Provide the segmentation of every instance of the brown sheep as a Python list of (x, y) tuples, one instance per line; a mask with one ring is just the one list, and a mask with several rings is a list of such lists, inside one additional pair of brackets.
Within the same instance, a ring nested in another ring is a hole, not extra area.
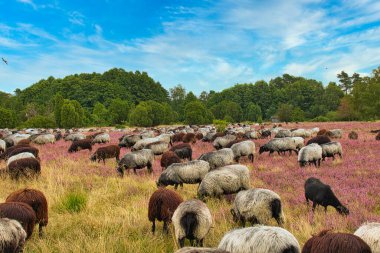
[(358, 139), (358, 135), (357, 132), (353, 131), (351, 131), (348, 136), (349, 139), (357, 140)]
[(172, 140), (173, 144), (175, 142), (180, 142), (182, 141), (184, 136), (185, 136), (185, 133), (181, 132), (179, 133), (177, 133), (172, 136)]
[(98, 135), (103, 134), (103, 132), (96, 132), (96, 133), (86, 136), (86, 139), (91, 139), (92, 140)]
[(17, 149), (21, 147), (32, 147), (28, 144), (24, 144), (26, 145), (18, 145), (7, 148), (5, 152), (0, 155), (0, 160), (7, 160), (12, 152)]
[(225, 136), (225, 133), (221, 132), (217, 132), (211, 139), (211, 143), (212, 142), (218, 137), (222, 137)]
[(170, 151), (172, 151), (178, 155), (181, 159), (188, 159), (190, 162), (192, 159), (192, 149), (190, 145), (191, 144), (183, 143), (182, 144), (178, 144), (170, 148)]
[(32, 154), (37, 158), (38, 158), (39, 150), (37, 148), (30, 146), (28, 147), (20, 147), (16, 149), (15, 149), (11, 152), (9, 153), (8, 158), (9, 158), (18, 154), (27, 152)]
[(196, 143), (196, 139), (197, 140), (194, 133), (188, 133), (184, 135), (182, 141), (185, 143)]
[(181, 159), (180, 158), (177, 154), (172, 151), (168, 151), (162, 154), (160, 165), (161, 163), (162, 171), (165, 167), (165, 169), (169, 166), (174, 163), (181, 163)]
[(22, 139), (24, 140), (20, 140), (17, 144), (18, 145), (23, 145), (30, 144), (31, 140), (30, 142), (30, 139)]
[(307, 241), (302, 249), (302, 253), (349, 253), (371, 253), (370, 247), (359, 237), (352, 234), (346, 233), (335, 233), (325, 230), (321, 232), (316, 236), (314, 236)]
[(11, 178), (17, 180), (21, 177), (26, 178), (30, 178), (37, 177), (40, 175), (41, 171), (40, 161), (38, 159), (32, 158), (21, 158), (23, 159), (19, 159), (12, 162), (8, 165), (7, 171)]
[(68, 152), (70, 153), (79, 151), (83, 149), (89, 149), (87, 150), (92, 151), (92, 141), (88, 139), (85, 139), (81, 140), (73, 141), (70, 147), (69, 148)]
[(203, 138), (203, 134), (199, 132), (200, 133), (196, 133), (195, 138), (198, 140), (202, 140)]
[(42, 192), (38, 190), (25, 188), (14, 192), (9, 195), (6, 199), (6, 202), (22, 202), (27, 204), (32, 207), (36, 215), (36, 221), (39, 225), (39, 236), (42, 237), (43, 233), (43, 227), (47, 226), (48, 222), (48, 205), (47, 200), (45, 196)]
[(160, 188), (155, 191), (152, 195), (149, 200), (148, 211), (148, 217), (152, 224), (152, 232), (154, 235), (155, 229), (155, 220), (162, 221), (164, 222), (163, 231), (168, 233), (168, 223), (171, 222), (172, 215), (180, 203), (184, 202), (183, 201), (182, 197), (177, 193), (171, 190), (164, 188)]
[(110, 158), (116, 158), (117, 163), (119, 161), (120, 151), (120, 147), (117, 145), (108, 145), (110, 146), (100, 147), (98, 148), (92, 156), (91, 154), (90, 160), (94, 162), (95, 162), (97, 159), (99, 163), (102, 159), (104, 164), (105, 164), (105, 159)]
[(319, 145), (331, 142), (331, 140), (328, 136), (324, 135), (316, 135), (318, 136), (314, 137), (309, 140), (308, 141), (306, 145), (312, 144), (313, 143), (317, 143)]
[(22, 225), (24, 229), (27, 234), (27, 239), (33, 234), (34, 226), (35, 228), (36, 219), (36, 215), (33, 209), (28, 204), (20, 202), (9, 202), (5, 203), (1, 203), (0, 206), (0, 218), (7, 218), (17, 220)]
[(318, 131), (317, 136), (320, 135), (326, 135), (328, 131), (329, 130), (323, 129), (322, 129)]
[(375, 138), (376, 140), (380, 140), (380, 133), (379, 131)]

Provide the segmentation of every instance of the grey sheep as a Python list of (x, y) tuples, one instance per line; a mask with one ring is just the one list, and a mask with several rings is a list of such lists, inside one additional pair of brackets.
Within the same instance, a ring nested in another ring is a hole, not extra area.
[(212, 218), (211, 213), (206, 204), (199, 200), (194, 199), (183, 202), (178, 206), (173, 215), (172, 220), (174, 227), (176, 239), (178, 240), (180, 247), (184, 247), (184, 243), (186, 238), (190, 240), (190, 244), (193, 246), (203, 246), (203, 242), (205, 237), (209, 231), (212, 225)]
[(250, 189), (245, 191), (241, 191), (237, 194), (233, 204), (233, 208), (231, 209), (231, 213), (235, 222), (240, 222), (244, 227), (247, 220), (249, 222), (253, 225), (258, 224), (268, 225), (273, 217), (281, 227), (284, 222), (284, 216), (282, 210), (281, 198), (278, 194), (270, 190), (267, 189), (257, 188), (254, 189)]
[(187, 184), (196, 184), (201, 182), (210, 169), (208, 162), (200, 160), (196, 160), (183, 163), (175, 163), (168, 166), (166, 170), (162, 172), (157, 182), (157, 187), (161, 186), (174, 185), (176, 190), (179, 184), (182, 188), (184, 183)]
[(260, 137), (260, 135), (258, 131), (252, 130), (253, 131), (248, 131), (244, 134), (246, 138), (251, 139), (259, 139)]
[(124, 175), (124, 170), (127, 169), (133, 169), (134, 173), (137, 174), (135, 170), (140, 169), (147, 167), (149, 173), (153, 172), (152, 171), (152, 167), (154, 160), (154, 155), (152, 150), (147, 149), (143, 149), (141, 150), (135, 151), (127, 154), (120, 160), (118, 164), (117, 171), (122, 178)]
[(321, 146), (315, 143), (313, 143), (304, 147), (299, 151), (298, 156), (298, 162), (301, 167), (303, 167), (307, 164), (311, 164), (312, 162), (317, 168), (318, 166), (319, 168), (322, 157), (322, 150)]
[(225, 148), (223, 149), (206, 153), (201, 155), (198, 159), (198, 160), (202, 160), (207, 161), (210, 165), (210, 170), (213, 170), (219, 167), (221, 167), (235, 163), (234, 162), (234, 154), (231, 148)]
[(51, 143), (55, 143), (56, 139), (55, 140), (55, 135), (51, 134), (42, 134), (38, 136), (33, 140), (34, 143), (42, 145), (43, 144)]
[(368, 244), (371, 249), (372, 253), (380, 253), (380, 223), (376, 222), (369, 222), (371, 223), (366, 223), (361, 226), (355, 231), (354, 235), (358, 236), (359, 237)]
[(242, 190), (248, 190), (250, 187), (250, 182), (249, 171), (247, 167), (243, 165), (229, 165), (210, 172), (206, 174), (200, 185), (198, 189), (198, 198), (203, 199), (206, 197), (215, 197), (219, 198), (225, 194), (231, 194), (236, 193)]
[(80, 133), (75, 133), (67, 135), (64, 139), (66, 141), (74, 141), (86, 139), (86, 136), (84, 134)]
[(110, 142), (110, 137), (108, 133), (104, 133), (96, 135), (94, 139), (92, 140), (92, 144), (99, 143), (106, 143)]
[(159, 141), (148, 144), (144, 147), (147, 149), (149, 149), (153, 151), (154, 155), (162, 155), (166, 150), (167, 152), (168, 147), (168, 143), (163, 141)]
[(25, 231), (19, 222), (15, 220), (6, 218), (0, 218), (0, 252), (9, 253), (15, 253), (22, 252), (25, 242), (27, 235)]
[(236, 136), (234, 135), (227, 135), (222, 137), (218, 137), (214, 140), (213, 144), (214, 148), (218, 150), (226, 147), (228, 143), (235, 140), (236, 138)]
[(299, 137), (306, 138), (310, 137), (312, 133), (311, 132), (310, 130), (302, 129), (297, 129), (291, 132), (291, 137)]
[(322, 160), (324, 161), (326, 157), (332, 157), (334, 161), (336, 153), (341, 159), (343, 153), (341, 144), (338, 142), (330, 142), (328, 143), (322, 144), (320, 145), (322, 149)]
[(259, 154), (261, 154), (265, 152), (269, 152), (270, 156), (273, 152), (277, 152), (278, 154), (287, 152), (288, 150), (291, 155), (292, 150), (293, 151), (297, 153), (298, 153), (299, 150), (302, 145), (303, 147), (303, 138), (301, 144), (301, 137), (285, 137), (283, 138), (275, 138), (271, 140), (262, 146), (261, 146), (259, 150)]
[(233, 152), (235, 161), (238, 162), (239, 162), (240, 157), (244, 156), (248, 156), (252, 163), (254, 161), (255, 147), (255, 143), (251, 141), (247, 140), (249, 141), (243, 141), (232, 145), (231, 148)]
[(265, 226), (259, 225), (259, 226), (244, 228), (233, 230), (225, 234), (219, 244), (218, 248), (229, 251), (232, 253), (300, 253), (300, 247), (298, 242), (294, 235), (288, 231), (284, 229), (279, 227)]
[(142, 139), (142, 136), (140, 135), (127, 135), (123, 137), (119, 143), (119, 146), (122, 147), (127, 147), (127, 148), (131, 147), (138, 141)]
[(334, 129), (329, 131), (328, 130), (327, 134), (329, 137), (334, 138), (342, 138), (343, 134), (343, 130), (339, 129)]
[(280, 138), (289, 137), (293, 136), (291, 134), (291, 131), (286, 129), (280, 129), (275, 136), (275, 138)]

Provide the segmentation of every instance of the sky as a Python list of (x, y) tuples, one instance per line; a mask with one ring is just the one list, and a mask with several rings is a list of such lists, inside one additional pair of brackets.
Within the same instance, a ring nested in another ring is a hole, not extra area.
[(0, 56), (8, 61), (8, 65), (0, 61), (0, 90), (12, 92), (17, 88), (23, 89), (40, 80), (52, 76), (59, 78), (76, 73), (104, 72), (112, 68), (122, 68), (128, 71), (145, 71), (167, 89), (179, 84), (196, 93), (212, 90), (219, 91), (239, 83), (255, 82), (259, 80), (269, 80), (285, 73), (316, 79), (326, 84), (330, 81), (336, 81), (336, 74), (343, 70), (351, 74), (356, 72), (367, 76), (380, 65), (380, 0), (346, 0), (334, 1), (312, 0), (178, 0), (74, 0), (0, 0)]

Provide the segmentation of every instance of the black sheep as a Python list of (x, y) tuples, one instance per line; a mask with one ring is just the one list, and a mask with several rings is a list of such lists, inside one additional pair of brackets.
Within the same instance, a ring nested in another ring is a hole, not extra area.
[(323, 183), (318, 179), (313, 177), (309, 177), (306, 181), (304, 185), (306, 201), (308, 205), (310, 199), (313, 203), (313, 212), (318, 204), (325, 208), (325, 213), (327, 210), (327, 206), (333, 206), (340, 214), (347, 215), (349, 214), (349, 209), (344, 206), (340, 202), (333, 192), (330, 186)]
[(182, 143), (174, 146), (169, 150), (172, 151), (176, 154), (176, 155), (182, 159), (188, 159), (190, 162), (192, 159), (192, 149), (190, 145), (191, 144), (186, 143)]
[(87, 150), (92, 151), (92, 140), (88, 139), (83, 139), (81, 140), (73, 141), (70, 147), (69, 148), (68, 152), (70, 153), (79, 151), (83, 149), (89, 149)]

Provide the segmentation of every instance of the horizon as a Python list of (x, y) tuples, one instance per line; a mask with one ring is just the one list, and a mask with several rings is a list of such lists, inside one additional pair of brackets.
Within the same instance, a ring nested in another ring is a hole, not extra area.
[(113, 68), (122, 68), (128, 71), (144, 71), (167, 90), (179, 84), (198, 95), (203, 91), (220, 91), (239, 83), (254, 83), (260, 80), (266, 81), (286, 73), (320, 81), (325, 85), (332, 81), (337, 81), (336, 74), (345, 71), (349, 74), (356, 73), (367, 75), (380, 64), (380, 2), (371, 0), (339, 1), (304, 0), (298, 1), (234, 1), (226, 0), (215, 2), (205, 0), (191, 3), (184, 1), (111, 1), (95, 1), (90, 4), (84, 2), (77, 4), (73, 1), (16, 0), (11, 2), (0, 2), (0, 8), (6, 9), (5, 19), (0, 20), (0, 56), (8, 60), (8, 64), (0, 63), (0, 89), (11, 94), (16, 88), (23, 89), (50, 76), (62, 78), (68, 75), (93, 72), (102, 73)]

